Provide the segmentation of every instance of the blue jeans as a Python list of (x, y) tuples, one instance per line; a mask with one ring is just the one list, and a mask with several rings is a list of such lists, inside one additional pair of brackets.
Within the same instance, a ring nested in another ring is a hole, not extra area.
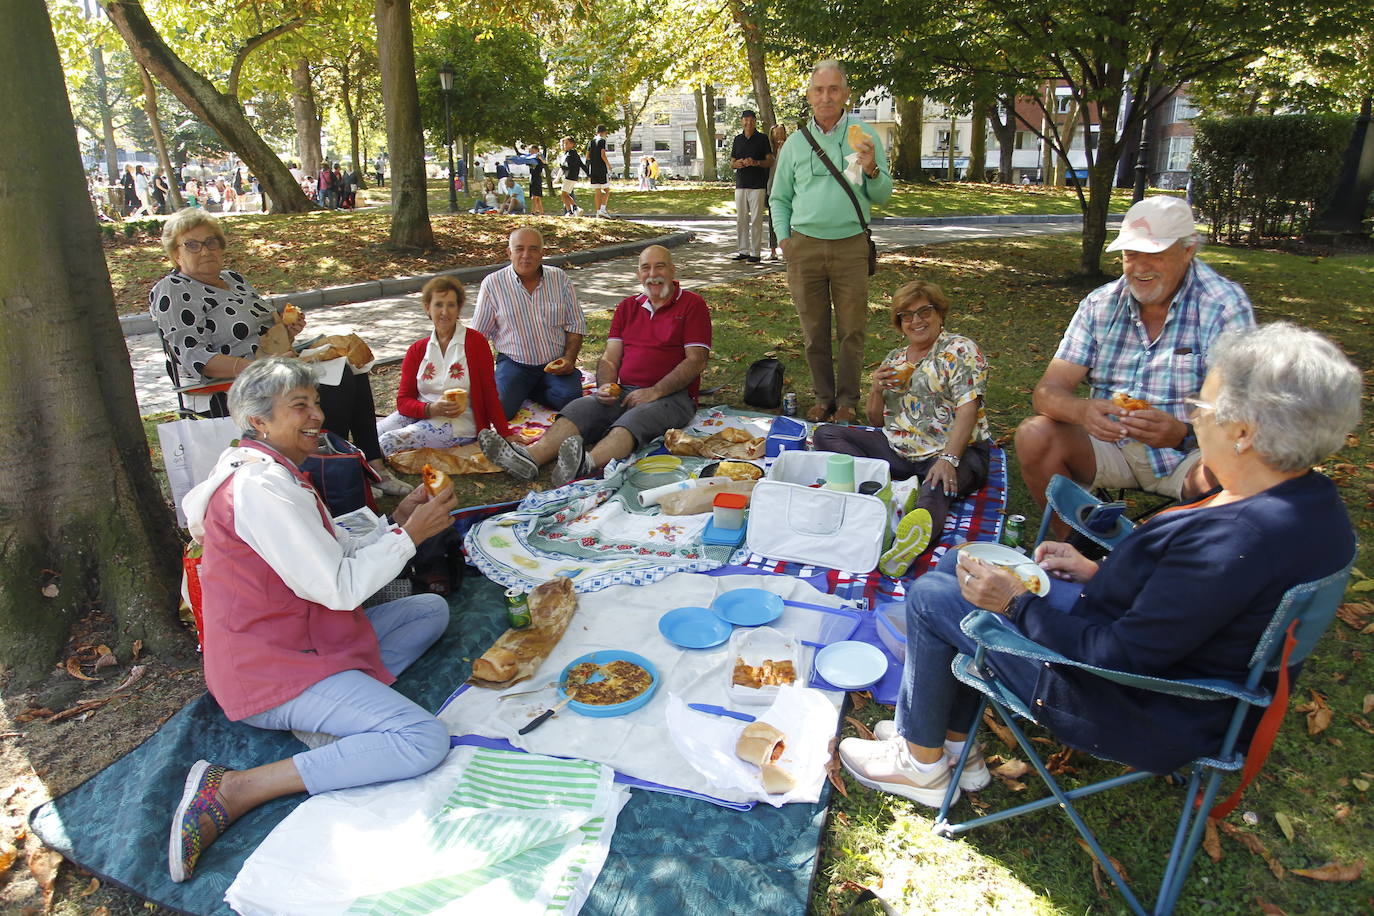
[(526, 399), (531, 399), (553, 410), (557, 411), (582, 395), (582, 377), (580, 371), (562, 375), (544, 373), (543, 366), (521, 364), (504, 355), (499, 355), (496, 360), (494, 372), (503, 411), (508, 420), (517, 413)]
[[(449, 750), (449, 729), (425, 709), (360, 670), (347, 670), (327, 677), (283, 704), (242, 720), (263, 729), (320, 732), (340, 737), (335, 743), (297, 754), (292, 758), (308, 792), (312, 795), (331, 790), (408, 778), (428, 772), (444, 760)], [(449, 616), (448, 602), (438, 595), (420, 594), (374, 606), (365, 611), (376, 632), (383, 664), (394, 674), (402, 672), (445, 632)]]
[[(907, 595), (907, 653), (896, 713), (898, 730), (907, 741), (922, 747), (938, 747), (944, 742), (947, 731), (962, 733), (969, 728), (981, 695), (954, 678), (950, 666), (956, 654), (974, 655), (978, 646), (958, 627), (963, 618), (977, 608), (961, 596), (956, 567), (957, 550), (948, 550), (935, 569), (916, 579)], [(995, 655), (997, 676), (1018, 696), (1027, 699), (1033, 696), (1041, 665), (1034, 661), (1005, 654)], [(1042, 613), (1048, 609), (1066, 613), (1081, 593), (1082, 585), (1052, 578), (1050, 595), (1033, 601), (1025, 613)]]

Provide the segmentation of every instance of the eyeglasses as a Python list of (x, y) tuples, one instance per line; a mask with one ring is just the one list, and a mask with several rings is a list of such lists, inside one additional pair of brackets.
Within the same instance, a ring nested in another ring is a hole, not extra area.
[(900, 323), (906, 323), (915, 319), (928, 320), (931, 315), (937, 311), (934, 306), (927, 305), (918, 308), (913, 311), (905, 311), (896, 313), (896, 317)]
[(1216, 405), (1201, 400), (1195, 397), (1190, 396), (1183, 398), (1183, 404), (1186, 410), (1186, 420), (1191, 423), (1196, 421), (1202, 411), (1216, 411)]
[(198, 253), (203, 249), (210, 251), (219, 251), (225, 249), (225, 244), (219, 237), (212, 237), (203, 241), (191, 239), (186, 240), (180, 243), (181, 247), (192, 253)]

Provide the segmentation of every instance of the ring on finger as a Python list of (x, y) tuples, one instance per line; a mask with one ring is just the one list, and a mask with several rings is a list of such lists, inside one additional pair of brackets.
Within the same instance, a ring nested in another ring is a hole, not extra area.
[(966, 584), (972, 581), (973, 577), (971, 573), (964, 573), (964, 583)]

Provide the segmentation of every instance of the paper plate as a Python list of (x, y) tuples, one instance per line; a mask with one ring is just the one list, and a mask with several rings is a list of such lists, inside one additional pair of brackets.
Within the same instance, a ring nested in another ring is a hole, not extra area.
[(856, 641), (840, 641), (818, 650), (814, 662), (815, 669), (825, 681), (842, 690), (859, 690), (871, 686), (883, 677), (888, 668), (888, 659), (880, 649), (867, 643)]
[(648, 456), (637, 461), (633, 466), (637, 470), (647, 473), (655, 473), (670, 472), (681, 468), (682, 462), (679, 457), (665, 454)]
[(1050, 580), (1047, 573), (1037, 565), (1030, 557), (1003, 545), (990, 542), (970, 542), (959, 548), (962, 554), (972, 557), (997, 566), (1010, 569), (1019, 577), (1028, 588), (1034, 583), (1037, 587), (1029, 589), (1037, 596), (1047, 595), (1050, 590)]
[[(656, 691), (660, 680), (656, 665), (637, 653), (624, 650), (607, 649), (586, 654), (571, 661), (560, 673), (557, 683), (565, 685), (570, 669), (585, 662), (591, 662), (601, 665), (617, 660), (624, 660), (640, 666), (647, 670), (652, 679), (649, 688), (640, 695), (622, 703), (609, 705), (584, 704), (574, 700), (568, 703), (568, 708), (586, 717), (612, 717), (627, 714), (645, 705)], [(558, 690), (560, 699), (566, 696), (566, 691), (561, 685)]]
[(768, 623), (778, 618), (782, 613), (784, 605), (781, 597), (772, 592), (758, 588), (741, 588), (729, 591), (717, 596), (712, 602), (710, 608), (714, 613), (729, 623), (741, 626), (757, 626)]
[(687, 606), (669, 611), (660, 618), (658, 626), (660, 633), (671, 642), (681, 647), (694, 649), (714, 647), (723, 643), (729, 638), (732, 631), (730, 624), (705, 607)]

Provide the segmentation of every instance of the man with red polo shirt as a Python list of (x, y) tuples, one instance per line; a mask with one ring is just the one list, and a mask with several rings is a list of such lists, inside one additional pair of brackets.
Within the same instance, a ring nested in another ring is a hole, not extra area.
[(480, 447), (490, 460), (521, 480), (534, 481), (543, 465), (558, 459), (551, 480), (555, 487), (596, 472), (612, 460), (622, 458), (671, 429), (688, 426), (695, 412), (700, 377), (706, 365), (711, 344), (711, 321), (708, 306), (698, 294), (682, 289), (675, 279), (675, 267), (668, 249), (654, 245), (642, 251), (637, 272), (643, 292), (625, 298), (616, 306), (605, 351), (598, 364), (596, 391), (569, 403), (545, 435), (528, 448), (479, 432)]

